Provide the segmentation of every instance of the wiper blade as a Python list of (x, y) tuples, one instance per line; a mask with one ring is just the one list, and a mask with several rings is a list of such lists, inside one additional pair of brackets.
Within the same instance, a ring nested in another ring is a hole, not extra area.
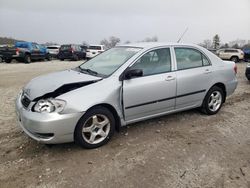
[(79, 67), (81, 71), (82, 72), (86, 72), (93, 75), (98, 75), (98, 72), (94, 71), (90, 69), (86, 69)]

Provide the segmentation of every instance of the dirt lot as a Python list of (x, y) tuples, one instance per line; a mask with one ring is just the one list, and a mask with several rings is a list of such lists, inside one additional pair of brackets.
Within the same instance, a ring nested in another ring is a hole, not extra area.
[(188, 111), (138, 123), (122, 129), (120, 133), (116, 133), (112, 140), (106, 146), (92, 150), (85, 150), (73, 143), (57, 145), (49, 147), (32, 140), (25, 135), (17, 125), (14, 108), (14, 100), (19, 90), (32, 78), (39, 75), (57, 70), (66, 69), (80, 64), (82, 62), (68, 62), (53, 61), (49, 62), (40, 62), (29, 64), (0, 64), (0, 187), (110, 187), (216, 187), (250, 187), (250, 84), (245, 78), (244, 74), (246, 63), (238, 63), (238, 72), (239, 85), (234, 95), (228, 98), (222, 109), (217, 115), (211, 116), (202, 115), (199, 111), (195, 110)]

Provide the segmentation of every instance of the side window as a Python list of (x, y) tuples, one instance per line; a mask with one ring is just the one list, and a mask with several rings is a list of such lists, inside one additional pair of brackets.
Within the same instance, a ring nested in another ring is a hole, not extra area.
[(171, 70), (171, 60), (170, 49), (168, 48), (161, 48), (163, 49), (159, 49), (151, 51), (143, 55), (131, 68), (136, 69), (142, 69), (143, 71), (143, 76), (145, 76), (163, 73), (172, 71)]
[(203, 66), (207, 66), (211, 65), (210, 61), (206, 58), (208, 57), (205, 57), (202, 53), (202, 56)]
[(175, 48), (175, 51), (177, 63), (177, 68), (178, 70), (182, 70), (192, 68), (199, 67), (203, 66), (203, 61), (202, 54), (198, 51), (194, 49), (188, 48)]
[(32, 47), (33, 49), (37, 49), (37, 48), (36, 44), (32, 43)]

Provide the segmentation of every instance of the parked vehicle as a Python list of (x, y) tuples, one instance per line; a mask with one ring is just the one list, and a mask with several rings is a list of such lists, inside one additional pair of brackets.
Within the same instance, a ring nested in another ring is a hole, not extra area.
[(172, 113), (190, 109), (200, 107), (205, 114), (212, 115), (217, 113), (228, 96), (234, 92), (237, 86), (237, 81), (236, 76), (237, 68), (234, 62), (228, 61), (223, 61), (215, 55), (207, 50), (196, 45), (183, 44), (155, 43), (141, 43), (137, 44), (129, 44), (125, 46), (118, 46), (106, 51), (92, 59), (73, 69), (49, 74), (32, 79), (17, 96), (16, 105), (16, 111), (21, 126), (25, 133), (34, 139), (40, 142), (49, 144), (69, 142), (75, 141), (85, 148), (95, 148), (103, 145), (108, 142), (114, 133), (115, 129), (119, 130), (120, 127), (136, 122)]
[(244, 61), (248, 62), (249, 60), (250, 62), (250, 49), (249, 48), (245, 48), (244, 50), (243, 48), (244, 56)]
[(57, 58), (59, 52), (60, 46), (61, 45), (50, 45), (52, 46), (47, 46), (48, 52), (50, 55), (50, 57), (55, 58)]
[(81, 46), (79, 45), (71, 44), (67, 44), (69, 45), (61, 45), (60, 50), (59, 48), (58, 58), (63, 61), (65, 59), (75, 60), (76, 61), (81, 59), (85, 59), (86, 57), (86, 52), (82, 50)]
[(15, 46), (13, 47), (3, 47), (0, 49), (0, 53), (3, 57), (6, 63), (10, 63), (13, 59), (15, 59), (22, 62), (29, 63), (33, 60), (41, 60), (50, 59), (48, 55), (47, 49), (40, 45), (36, 43), (30, 42), (16, 42)]
[(241, 50), (239, 49), (227, 48), (225, 49), (221, 49), (216, 52), (216, 53), (221, 59), (226, 60), (230, 60), (235, 62), (235, 63), (239, 62), (239, 61), (244, 59), (244, 52)]
[(15, 56), (16, 58), (19, 54), (18, 50), (13, 46), (9, 46), (6, 45), (2, 46), (0, 48), (0, 62), (6, 61), (4, 62), (9, 63), (10, 63)]
[(245, 74), (246, 78), (250, 81), (250, 63), (248, 63), (246, 69)]
[(92, 58), (101, 53), (105, 51), (104, 45), (90, 45), (87, 50), (86, 58), (88, 59)]

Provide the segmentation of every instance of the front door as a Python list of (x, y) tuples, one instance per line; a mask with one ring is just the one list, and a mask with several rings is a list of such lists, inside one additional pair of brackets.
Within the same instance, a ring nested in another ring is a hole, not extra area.
[(171, 71), (171, 57), (169, 48), (162, 48), (153, 50), (143, 55), (135, 64), (130, 67), (130, 69), (142, 69), (143, 73), (143, 77), (138, 77), (123, 81), (123, 105), (126, 122), (131, 122), (139, 120), (143, 118), (166, 112), (175, 108), (176, 84), (176, 73)]

